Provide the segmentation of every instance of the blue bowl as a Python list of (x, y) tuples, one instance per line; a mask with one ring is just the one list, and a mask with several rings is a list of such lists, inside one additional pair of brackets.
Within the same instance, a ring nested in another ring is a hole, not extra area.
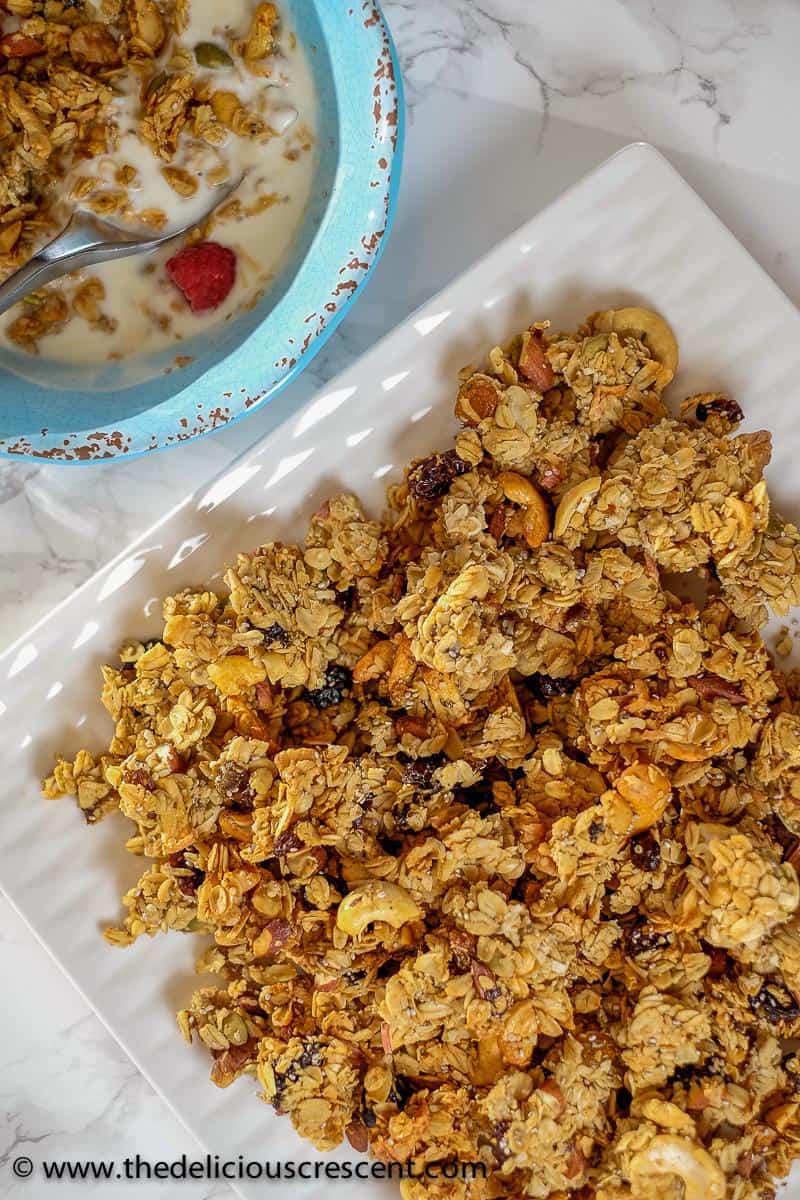
[[(47, 362), (8, 350), (0, 352), (0, 455), (69, 464), (85, 464), (134, 456), (203, 435), (245, 415), (284, 387), (313, 357), (340, 322), (377, 261), (387, 237), (399, 185), (404, 129), (402, 87), (392, 39), (376, 0), (283, 0), (311, 60), (318, 96), (318, 160), (310, 204), (289, 261), (254, 309), (180, 347), (195, 360), (182, 369), (174, 369), (174, 350), (102, 367)], [(13, 356), (15, 373), (2, 368)]]

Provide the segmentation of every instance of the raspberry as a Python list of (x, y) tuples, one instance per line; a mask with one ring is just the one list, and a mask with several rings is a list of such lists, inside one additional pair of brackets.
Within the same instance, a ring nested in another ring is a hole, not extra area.
[(236, 279), (236, 256), (231, 249), (214, 242), (200, 242), (183, 248), (166, 263), (166, 271), (172, 281), (184, 295), (193, 312), (202, 312), (218, 308), (230, 292)]

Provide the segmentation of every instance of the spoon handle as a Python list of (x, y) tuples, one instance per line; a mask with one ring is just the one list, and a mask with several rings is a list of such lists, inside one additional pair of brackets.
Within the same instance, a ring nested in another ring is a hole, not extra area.
[(32, 291), (58, 277), (64, 270), (63, 266), (48, 260), (37, 254), (24, 266), (15, 272), (10, 278), (0, 285), (0, 316)]

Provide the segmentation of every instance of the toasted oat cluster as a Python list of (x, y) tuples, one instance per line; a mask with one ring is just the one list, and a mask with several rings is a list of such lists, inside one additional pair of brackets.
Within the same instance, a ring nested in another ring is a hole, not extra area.
[[(243, 104), (235, 88), (234, 65), (250, 76), (267, 76), (278, 23), (278, 10), (272, 2), (254, 4), (250, 28), (245, 38), (191, 45), (184, 36), (190, 26), (190, 0), (0, 0), (0, 281), (26, 262), (42, 242), (63, 227), (65, 212), (79, 204), (101, 216), (121, 219), (161, 231), (169, 221), (162, 208), (147, 206), (139, 168), (121, 159), (113, 176), (92, 171), (92, 161), (114, 152), (128, 124), (134, 126), (139, 140), (151, 151), (163, 178), (180, 199), (193, 196), (198, 190), (198, 174), (192, 160), (191, 147), (220, 147), (231, 138), (257, 139), (270, 133), (260, 109)], [(83, 316), (93, 325), (105, 319), (99, 304), (104, 298), (99, 280), (91, 279), (67, 297), (63, 289), (43, 289), (32, 294), (26, 310), (7, 330), (8, 337), (23, 348), (35, 351), (37, 339), (61, 327), (73, 315)], [(221, 182), (230, 174), (223, 161), (205, 174), (207, 183)]]
[(304, 545), (265, 544), (229, 568), (225, 594), (190, 589), (166, 600), (161, 640), (124, 646), (120, 668), (106, 668), (103, 698), (116, 726), (108, 751), (59, 762), (45, 795), (73, 794), (89, 823), (118, 807), (137, 827), (127, 846), (151, 864), (125, 899), (126, 920), (106, 935), (117, 946), (167, 929), (213, 935), (197, 966), (220, 977), (218, 986), (201, 988), (178, 1018), (183, 1034), (208, 1046), (216, 1085), (255, 1075), (264, 1099), (323, 1151), (348, 1140), (388, 1162), (482, 1162), (487, 1177), (466, 1181), (403, 1181), (404, 1199), (767, 1200), (789, 1168), (800, 1133), (800, 1062), (789, 1039), (800, 1035), (800, 679), (779, 673), (758, 631), (768, 607), (781, 614), (800, 601), (800, 534), (771, 511), (762, 472), (769, 455), (768, 434), (735, 434), (742, 415), (734, 400), (716, 393), (692, 397), (673, 420), (660, 399), (678, 364), (675, 340), (663, 319), (644, 309), (598, 312), (574, 333), (554, 335), (537, 323), (460, 378), (456, 445), (415, 462), (390, 492), (384, 520), (370, 520), (353, 496), (334, 497), (313, 515)]

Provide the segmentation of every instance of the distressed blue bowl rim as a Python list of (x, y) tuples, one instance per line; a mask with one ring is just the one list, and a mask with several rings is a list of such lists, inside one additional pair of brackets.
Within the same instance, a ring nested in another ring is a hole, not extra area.
[[(340, 84), (353, 82), (347, 59), (336, 59), (346, 39), (357, 35), (376, 70), (367, 80), (373, 105), (340, 114), (341, 155), (347, 154), (347, 173), (340, 171), (322, 224), (286, 293), (244, 341), (201, 376), (163, 402), (115, 423), (112, 427), (83, 429), (72, 433), (41, 431), (0, 438), (0, 458), (33, 460), (62, 465), (82, 466), (130, 459), (209, 434), (236, 421), (270, 400), (309, 364), (346, 315), (383, 252), (394, 215), (399, 189), (405, 137), (405, 114), (402, 80), (396, 49), (378, 0), (355, 0), (349, 8), (323, 4), (316, 10)], [(357, 27), (346, 29), (341, 18), (351, 19)], [(295, 318), (287, 323), (286, 310), (292, 308)], [(376, 209), (381, 217), (377, 227), (374, 220)], [(362, 120), (368, 110), (372, 120)]]

